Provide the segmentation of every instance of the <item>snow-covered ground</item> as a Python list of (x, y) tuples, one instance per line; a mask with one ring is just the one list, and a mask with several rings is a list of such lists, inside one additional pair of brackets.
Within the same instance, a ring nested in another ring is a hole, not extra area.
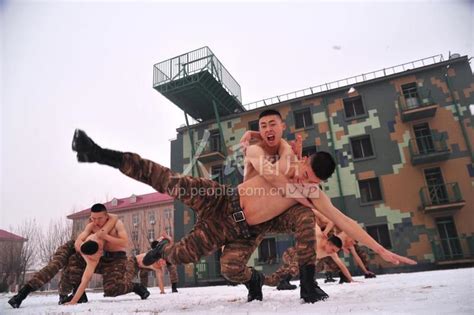
[[(380, 275), (373, 279), (356, 278), (360, 283), (345, 284), (341, 285), (335, 283), (325, 284), (320, 281), (320, 286), (331, 296), (327, 301), (304, 305), (299, 298), (299, 290), (287, 291), (278, 291), (274, 288), (264, 287), (264, 301), (246, 302), (246, 288), (242, 285), (236, 287), (226, 286), (191, 288), (180, 288), (179, 293), (160, 295), (156, 288), (150, 288), (151, 294), (147, 300), (142, 301), (133, 293), (117, 298), (104, 298), (101, 293), (88, 293), (89, 303), (72, 306), (57, 306), (58, 294), (32, 294), (23, 303), (19, 309), (12, 309), (6, 302), (12, 294), (0, 295), (0, 314), (125, 314), (138, 313), (142, 314), (181, 313), (204, 314), (273, 314), (277, 313), (300, 314), (318, 313), (357, 314), (379, 313), (390, 314), (474, 314), (474, 268), (385, 275)], [(291, 283), (297, 284), (297, 280)]]

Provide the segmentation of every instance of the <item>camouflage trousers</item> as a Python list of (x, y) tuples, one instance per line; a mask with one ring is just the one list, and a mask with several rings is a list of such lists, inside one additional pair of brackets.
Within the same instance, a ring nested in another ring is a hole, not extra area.
[[(115, 258), (101, 257), (94, 273), (103, 275), (103, 284), (104, 296), (114, 297), (132, 292), (133, 286), (133, 279), (138, 273), (138, 265), (135, 257), (128, 257), (127, 256)], [(66, 267), (63, 272), (59, 285), (59, 293), (62, 295), (66, 295), (79, 286), (86, 266), (86, 263), (80, 254), (77, 253), (71, 256)]]
[(232, 195), (229, 188), (209, 179), (184, 176), (174, 173), (169, 169), (150, 160), (142, 159), (139, 155), (131, 153), (125, 153), (123, 163), (120, 170), (126, 175), (151, 186), (157, 191), (170, 195), (195, 211), (197, 219), (193, 229), (178, 242), (167, 245), (164, 249), (164, 258), (170, 263), (175, 264), (195, 263), (203, 256), (209, 255), (225, 245), (221, 260), (221, 272), (224, 277), (233, 282), (243, 283), (249, 281), (251, 276), (251, 269), (246, 267), (249, 257), (262, 240), (265, 233), (295, 233), (300, 265), (314, 261), (316, 255), (314, 249), (315, 241), (314, 228), (315, 220), (313, 212), (308, 208), (298, 205), (294, 206), (279, 216), (269, 221), (249, 228), (252, 238), (244, 239), (237, 224), (232, 218)]
[[(178, 281), (178, 276), (177, 269), (176, 265), (171, 264), (167, 263), (167, 268), (169, 275), (171, 284), (172, 283), (177, 283)], [(139, 272), (140, 282), (140, 283), (146, 287), (148, 287), (148, 278), (149, 274), (152, 270), (144, 268), (140, 268)]]
[(71, 240), (57, 248), (56, 252), (53, 255), (47, 265), (33, 275), (33, 276), (27, 283), (33, 290), (37, 290), (50, 281), (59, 271), (65, 267), (68, 261), (69, 257), (75, 253), (74, 242), (75, 241)]
[(322, 271), (329, 272), (339, 272), (340, 270), (338, 266), (331, 257), (325, 257), (317, 261), (316, 268), (316, 272), (324, 272)]
[(290, 247), (282, 254), (283, 265), (270, 275), (265, 277), (264, 284), (270, 286), (277, 286), (280, 281), (286, 277), (284, 276), (290, 275), (293, 277), (299, 276), (299, 269), (297, 253), (295, 247)]
[(368, 269), (369, 260), (368, 255), (366, 250), (365, 250), (360, 246), (356, 244), (357, 245), (354, 245), (355, 250), (358, 255), (361, 259), (365, 267)]

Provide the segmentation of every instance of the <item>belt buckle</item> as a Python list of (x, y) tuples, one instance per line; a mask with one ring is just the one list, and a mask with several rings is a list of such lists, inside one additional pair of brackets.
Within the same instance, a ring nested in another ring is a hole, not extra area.
[(234, 212), (232, 215), (235, 222), (241, 222), (246, 220), (245, 215), (243, 211), (237, 211), (239, 212)]

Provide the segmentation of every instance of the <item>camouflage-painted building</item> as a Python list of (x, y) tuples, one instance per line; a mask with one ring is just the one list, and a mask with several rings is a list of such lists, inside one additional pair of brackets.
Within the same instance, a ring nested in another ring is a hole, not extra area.
[[(169, 60), (170, 69), (163, 70), (162, 64), (155, 65), (154, 87), (195, 119), (197, 123), (177, 129), (177, 139), (171, 142), (171, 167), (174, 171), (203, 176), (213, 175), (219, 181), (236, 184), (241, 178), (239, 171), (242, 165), (238, 149), (239, 140), (246, 130), (258, 128), (257, 117), (262, 110), (272, 108), (279, 110), (287, 126), (284, 137), (292, 141), (297, 133), (303, 136), (305, 154), (320, 150), (331, 152), (337, 160), (337, 171), (324, 185), (324, 189), (338, 208), (357, 221), (381, 244), (397, 253), (416, 259), (419, 265), (412, 267), (396, 267), (387, 264), (374, 254), (370, 254), (370, 269), (380, 272), (437, 268), (446, 264), (472, 263), (474, 256), (474, 198), (473, 194), (474, 174), (472, 145), (474, 137), (473, 122), (469, 107), (474, 104), (474, 79), (467, 56), (452, 55), (446, 60), (440, 55), (283, 95), (240, 107), (240, 88), (222, 74), (222, 69), (226, 70), (209, 50), (201, 59), (211, 58), (210, 63), (217, 62), (217, 68), (196, 66), (193, 71), (186, 71), (199, 58), (185, 55)], [(289, 235), (268, 235), (248, 263), (265, 272), (271, 272), (277, 268), (283, 251), (294, 242)], [(180, 270), (185, 286), (219, 281), (219, 252), (195, 265), (186, 265)], [(207, 83), (196, 75), (211, 74), (235, 103), (219, 100), (220, 94), (206, 102), (193, 101), (193, 84), (202, 84), (197, 88), (212, 92)], [(192, 228), (194, 221), (193, 211), (175, 202), (175, 234), (177, 240)], [(343, 257), (351, 270), (355, 271), (352, 258)], [(179, 63), (182, 67), (173, 78), (172, 68)]]

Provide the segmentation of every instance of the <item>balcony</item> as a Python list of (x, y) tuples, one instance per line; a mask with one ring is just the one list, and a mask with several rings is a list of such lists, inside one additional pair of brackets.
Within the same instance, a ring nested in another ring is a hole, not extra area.
[(463, 207), (466, 203), (463, 199), (458, 183), (448, 183), (446, 184), (432, 185), (421, 188), (419, 192), (422, 203), (422, 208), (425, 213), (436, 213), (441, 211), (450, 210), (457, 210)]
[(199, 147), (203, 145), (197, 142), (196, 146), (197, 150), (196, 151), (197, 153), (201, 152), (197, 158), (201, 163), (205, 164), (214, 162), (219, 161), (224, 161), (226, 158), (225, 154), (224, 154), (220, 144), (215, 145), (217, 144), (207, 143), (203, 146), (205, 147)]
[(438, 105), (434, 101), (431, 96), (431, 92), (426, 92), (419, 87), (416, 92), (409, 95), (400, 95), (398, 98), (398, 103), (400, 108), (402, 121), (406, 122), (433, 117), (435, 116)]
[(473, 235), (468, 237), (454, 237), (443, 239), (432, 240), (431, 243), (432, 248), (436, 263), (442, 265), (447, 264), (458, 263), (472, 263), (474, 260), (474, 239)]
[(413, 165), (417, 165), (426, 163), (430, 163), (443, 161), (448, 159), (450, 155), (450, 151), (447, 145), (444, 135), (429, 135), (415, 138), (410, 140), (409, 144), (409, 148), (411, 157), (411, 161)]

